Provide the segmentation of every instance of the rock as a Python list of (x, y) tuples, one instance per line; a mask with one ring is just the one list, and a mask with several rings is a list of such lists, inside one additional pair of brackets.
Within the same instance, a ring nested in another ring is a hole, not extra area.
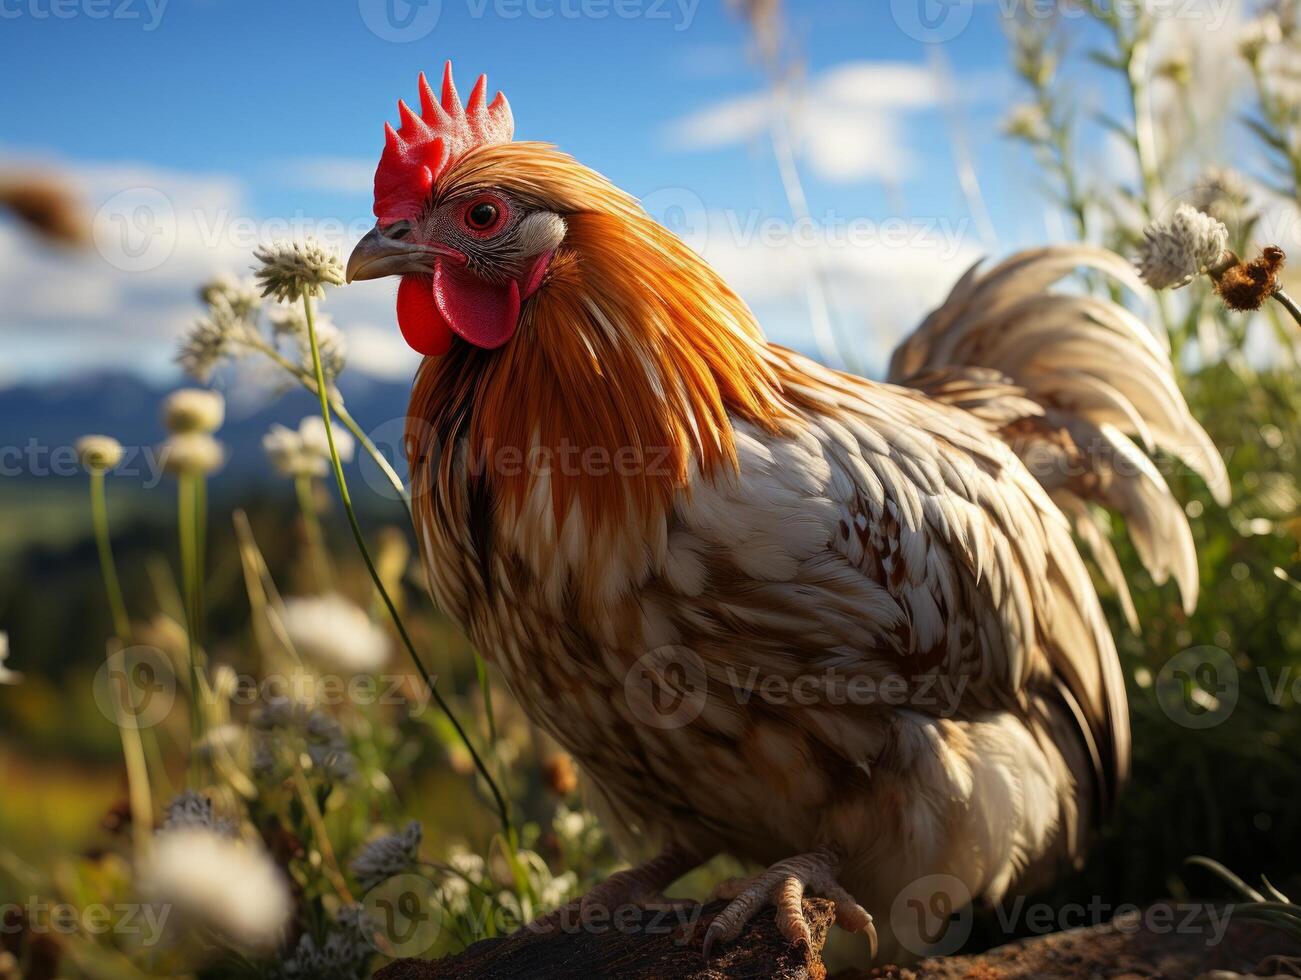
[[(624, 980), (827, 980), (820, 954), (833, 920), (833, 905), (822, 899), (805, 899), (804, 910), (812, 928), (813, 948), (787, 943), (777, 932), (772, 909), (759, 914), (735, 942), (717, 947), (709, 964), (702, 959), (701, 942), (708, 923), (725, 907), (724, 901), (677, 911), (621, 909), (618, 918), (582, 924), (576, 905), (567, 907), (508, 937), (481, 941), (460, 954), (437, 961), (399, 960), (377, 972), (376, 980), (509, 980), (620, 978)], [(1094, 978), (1190, 978), (1220, 970), (1238, 974), (1282, 974), (1301, 953), (1301, 947), (1279, 931), (1230, 918), (1223, 936), (1217, 939), (1208, 926), (1154, 928), (1149, 923), (1181, 922), (1177, 910), (1167, 915), (1123, 917), (1100, 926), (1080, 928), (1019, 941), (975, 955), (927, 959), (909, 966), (886, 966), (838, 973), (833, 980), (1090, 980)]]
[(675, 912), (621, 908), (617, 920), (583, 925), (576, 905), (569, 906), (505, 938), (482, 940), (459, 954), (436, 961), (399, 960), (375, 973), (376, 980), (521, 980), (616, 977), (626, 980), (725, 980), (732, 977), (759, 980), (825, 980), (826, 974), (819, 955), (834, 917), (833, 905), (822, 899), (805, 900), (804, 909), (812, 930), (813, 948), (787, 943), (776, 930), (774, 910), (765, 910), (749, 924), (735, 942), (716, 946), (709, 964), (703, 959), (701, 946), (707, 925), (728, 903), (720, 901)]

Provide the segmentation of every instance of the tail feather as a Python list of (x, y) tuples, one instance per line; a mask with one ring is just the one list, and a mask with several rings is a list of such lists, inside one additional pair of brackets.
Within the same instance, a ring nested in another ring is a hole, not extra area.
[(1111, 252), (1090, 246), (1059, 246), (1020, 252), (984, 273), (976, 264), (964, 275), (947, 298), (893, 354), (888, 380), (917, 388), (974, 412), (998, 429), (1056, 501), (1094, 557), (1106, 581), (1116, 590), (1128, 621), (1136, 628), (1137, 618), (1100, 507), (1121, 513), (1138, 555), (1156, 582), (1177, 581), (1186, 609), (1193, 609), (1197, 594), (1196, 554), (1186, 516), (1146, 451), (1166, 450), (1203, 478), (1219, 503), (1228, 503), (1229, 484), (1224, 464), (1213, 443), (1191, 414), (1176, 383), (1167, 338), (1150, 331), (1133, 313), (1114, 302), (1090, 296), (1055, 293), (1049, 287), (1082, 268), (1095, 270), (1138, 292), (1144, 288), (1128, 262)]

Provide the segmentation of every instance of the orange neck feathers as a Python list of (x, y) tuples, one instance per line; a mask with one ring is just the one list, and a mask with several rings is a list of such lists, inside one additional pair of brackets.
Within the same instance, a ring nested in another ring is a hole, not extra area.
[[(667, 506), (694, 466), (707, 475), (736, 464), (730, 414), (772, 430), (787, 416), (776, 365), (748, 308), (702, 259), (646, 215), (635, 200), (563, 155), (535, 144), (514, 143), (473, 154), (449, 179), (500, 186), (561, 213), (569, 228), (541, 289), (525, 308), (517, 334), (505, 347), (492, 352), (457, 343), (447, 355), (424, 362), (411, 400), (409, 439), (414, 461), (428, 458), (430, 438), (449, 450), (465, 437), (474, 479), (483, 480), (497, 505), (519, 511), (534, 492), (548, 489), (557, 528), (578, 504), (589, 532), (608, 522), (648, 516)], [(430, 480), (435, 493), (446, 490), (450, 460), (443, 459), (440, 478)]]

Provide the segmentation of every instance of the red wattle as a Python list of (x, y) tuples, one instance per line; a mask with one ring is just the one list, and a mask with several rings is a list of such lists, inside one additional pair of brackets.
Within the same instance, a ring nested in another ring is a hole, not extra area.
[(461, 337), (478, 347), (491, 350), (500, 347), (510, 340), (517, 328), (521, 302), (519, 284), (513, 280), (503, 284), (488, 283), (460, 265), (440, 258), (436, 263), (433, 280), (433, 299), (446, 324)]
[(413, 275), (404, 275), (399, 286), (397, 298), (397, 315), (400, 329), (406, 342), (419, 353), (426, 356), (440, 356), (447, 353), (451, 346), (452, 334), (447, 322), (441, 314), (434, 300), (432, 280), (429, 276)]

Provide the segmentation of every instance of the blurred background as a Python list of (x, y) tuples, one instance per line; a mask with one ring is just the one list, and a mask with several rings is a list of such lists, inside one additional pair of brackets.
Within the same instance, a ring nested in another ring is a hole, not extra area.
[[(207, 311), (199, 289), (220, 277), (247, 277), (257, 245), (310, 236), (344, 255), (371, 225), (371, 177), (397, 97), (415, 98), (417, 74), (452, 58), (466, 91), (479, 71), (510, 97), (519, 138), (550, 141), (610, 177), (709, 258), (752, 306), (772, 339), (860, 373), (879, 375), (894, 345), (977, 259), (1047, 242), (1088, 240), (1131, 255), (1145, 223), (1188, 201), (1224, 220), (1244, 256), (1269, 243), (1300, 255), (1301, 89), (1294, 3), (1198, 0), (1166, 5), (1014, 0), (734, 0), (365, 0), (336, 4), (224, 0), (14, 0), (0, 7), (0, 59), (5, 89), (0, 151), (0, 622), (20, 682), (0, 687), (0, 901), (85, 888), (86, 866), (119, 846), (127, 790), (120, 733), (94, 696), (112, 627), (75, 440), (94, 431), (118, 438), (128, 455), (108, 482), (108, 517), (135, 641), (170, 651), (180, 614), (176, 484), (158, 466), (162, 399), (185, 384), (177, 352)], [(1297, 329), (1274, 314), (1228, 315), (1196, 284), (1177, 294), (1128, 298), (1132, 308), (1172, 339), (1187, 397), (1228, 461), (1235, 499), (1227, 511), (1176, 465), (1167, 470), (1196, 533), (1204, 590), (1196, 614), (1184, 616), (1172, 587), (1152, 587), (1132, 554), (1122, 553), (1142, 634), (1129, 632), (1115, 597), (1107, 598), (1132, 690), (1135, 780), (1085, 869), (1056, 886), (1051, 900), (1135, 902), (1220, 888), (1182, 863), (1197, 853), (1286, 887), (1298, 878), (1301, 658), (1301, 472)], [(249, 596), (250, 542), (285, 597), (319, 592), (324, 573), (360, 607), (374, 600), (329, 481), (286, 479), (262, 446), (274, 423), (295, 429), (317, 404), (292, 375), (256, 355), (228, 357), (200, 378), (225, 396), (224, 464), (210, 479), (205, 625), (211, 662), (256, 672), (259, 606)], [(571, 891), (612, 861), (604, 839), (584, 837), (580, 859), (553, 826), (560, 806), (574, 835), (582, 805), (563, 757), (524, 722), (501, 684), (489, 713), (469, 647), (426, 600), (402, 503), (382, 469), (363, 451), (348, 468), (360, 516), (434, 672), (481, 739), (553, 877), (580, 864)], [(444, 719), (402, 708), (347, 727), (377, 745), (369, 796), (354, 813), (329, 816), (355, 844), (375, 822), (420, 818), (430, 855), (489, 848), (491, 798)], [(332, 291), (322, 305), (341, 334), (338, 388), (358, 426), (402, 473), (398, 441), (416, 359), (395, 329), (393, 284), (379, 280)], [(185, 773), (162, 740), (161, 781), (179, 790)], [(319, 520), (331, 572), (313, 554)], [(1005, 938), (975, 930), (971, 947)]]

